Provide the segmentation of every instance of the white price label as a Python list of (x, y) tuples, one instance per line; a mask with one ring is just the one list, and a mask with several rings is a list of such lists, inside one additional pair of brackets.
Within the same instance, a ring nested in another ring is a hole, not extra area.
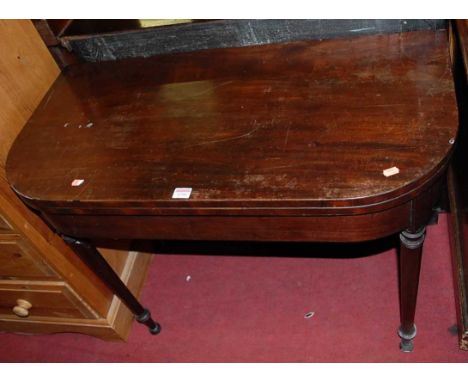
[(189, 199), (192, 191), (192, 188), (175, 188), (174, 193), (173, 191), (172, 198), (175, 199)]

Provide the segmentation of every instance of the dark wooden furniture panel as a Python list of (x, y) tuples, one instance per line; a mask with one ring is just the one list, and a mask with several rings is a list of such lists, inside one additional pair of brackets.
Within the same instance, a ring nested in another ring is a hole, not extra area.
[[(287, 207), (316, 209), (346, 207), (356, 208), (386, 202), (412, 190), (432, 177), (444, 163), (452, 148), (457, 129), (457, 115), (445, 31), (362, 37), (353, 39), (304, 42), (171, 55), (154, 58), (81, 65), (71, 68), (57, 80), (15, 142), (8, 162), (9, 180), (14, 188), (36, 207), (128, 207), (169, 209), (173, 212), (185, 207), (203, 210), (216, 207), (245, 208)], [(190, 200), (175, 200), (170, 197), (176, 187), (193, 187)], [(395, 165), (401, 170), (397, 176), (385, 177), (381, 172)], [(71, 187), (73, 179), (83, 179), (83, 186)], [(28, 161), (14, 152), (29, 151)], [(438, 139), (426, 139), (429, 133)]]
[(454, 72), (457, 86), (457, 92), (460, 115), (460, 128), (457, 147), (449, 171), (447, 180), (451, 213), (449, 230), (450, 234), (455, 285), (455, 291), (457, 307), (459, 342), (461, 349), (468, 350), (468, 221), (468, 187), (467, 164), (468, 136), (468, 115), (467, 111), (468, 105), (468, 25), (467, 20), (458, 20), (453, 23)]
[[(56, 230), (79, 256), (155, 335), (161, 328), (123, 283), (90, 241), (96, 239), (254, 240), (259, 241), (364, 241), (400, 233), (400, 324), (401, 350), (411, 352), (416, 331), (414, 322), (420, 265), (426, 225), (431, 218), (457, 137), (458, 119), (446, 31), (424, 31), (202, 51), (70, 67), (54, 84), (12, 146), (7, 163), (7, 175), (12, 188)], [(174, 192), (179, 187), (191, 188), (191, 194), (175, 199)]]

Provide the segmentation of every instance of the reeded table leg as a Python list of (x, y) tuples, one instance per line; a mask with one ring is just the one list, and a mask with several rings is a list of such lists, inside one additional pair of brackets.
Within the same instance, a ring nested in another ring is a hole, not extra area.
[(403, 352), (412, 352), (414, 347), (413, 340), (416, 335), (416, 328), (414, 321), (419, 279), (423, 243), (425, 238), (425, 227), (415, 232), (405, 231), (401, 232), (400, 237), (399, 269), (400, 275), (400, 317), (401, 323), (398, 332), (401, 339), (400, 348)]
[(151, 334), (158, 334), (161, 330), (160, 325), (151, 318), (150, 311), (144, 308), (135, 297), (94, 246), (87, 241), (63, 235), (61, 237), (88, 266), (126, 305), (134, 314), (138, 322), (142, 323), (148, 327)]

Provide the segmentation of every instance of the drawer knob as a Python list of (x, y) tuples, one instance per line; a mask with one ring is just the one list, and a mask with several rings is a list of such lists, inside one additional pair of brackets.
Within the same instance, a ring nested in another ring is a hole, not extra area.
[(22, 299), (18, 299), (16, 302), (17, 305), (12, 309), (14, 314), (20, 317), (25, 317), (29, 316), (29, 310), (32, 306), (32, 305), (29, 301)]

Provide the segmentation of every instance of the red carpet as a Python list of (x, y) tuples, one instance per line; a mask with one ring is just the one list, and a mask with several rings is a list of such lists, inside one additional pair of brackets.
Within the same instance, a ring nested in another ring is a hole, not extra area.
[[(59, 362), (350, 362), (468, 362), (468, 353), (458, 349), (457, 336), (452, 331), (456, 321), (446, 215), (441, 215), (438, 225), (429, 227), (424, 251), (416, 322), (418, 329), (414, 353), (406, 354), (399, 352), (396, 332), (399, 320), (396, 255), (393, 249), (374, 255), (347, 259), (331, 258), (298, 258), (194, 255), (158, 255), (154, 259), (142, 299), (164, 327), (160, 336), (151, 337), (143, 326), (134, 324), (128, 343), (113, 343), (78, 334), (65, 334), (26, 336), (0, 333), (0, 361)], [(325, 249), (319, 247), (323, 253), (310, 253), (314, 256), (327, 256)], [(310, 319), (303, 318), (307, 312), (315, 312)], [(351, 255), (360, 256), (355, 247)]]

